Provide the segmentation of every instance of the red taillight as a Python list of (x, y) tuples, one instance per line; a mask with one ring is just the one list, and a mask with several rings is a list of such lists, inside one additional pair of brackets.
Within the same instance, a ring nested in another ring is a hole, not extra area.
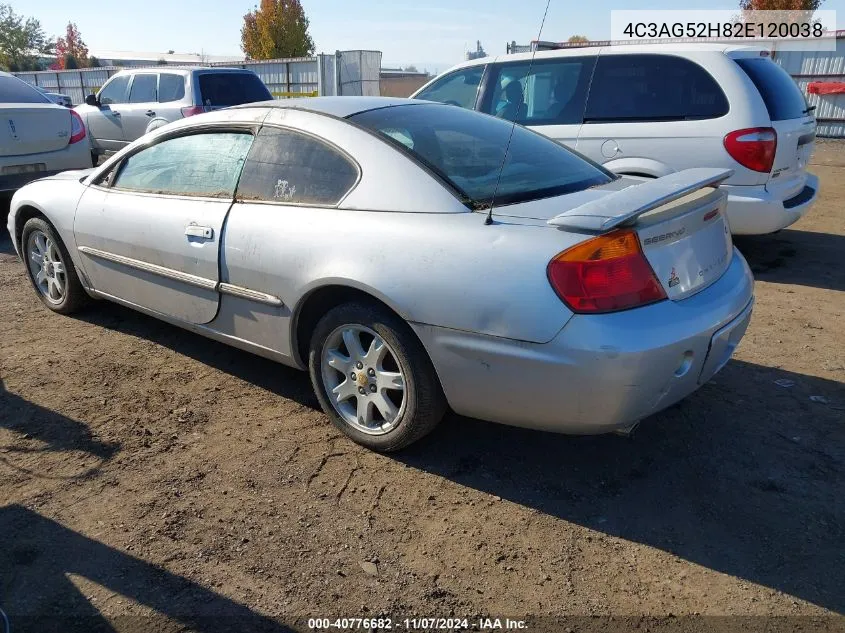
[(766, 173), (770, 172), (774, 162), (777, 145), (777, 134), (773, 128), (748, 128), (738, 130), (727, 134), (724, 139), (724, 146), (731, 157), (743, 166), (755, 171)]
[(547, 272), (550, 283), (559, 296), (573, 311), (581, 313), (595, 313), (610, 312), (639, 306), (665, 299), (666, 295), (641, 249), (636, 233), (629, 230), (618, 230), (583, 242), (557, 255), (548, 265)]
[(69, 141), (69, 145), (75, 143), (84, 139), (86, 135), (86, 131), (85, 126), (81, 117), (76, 111), (70, 110), (72, 124), (71, 131), (71, 135)]
[(204, 113), (206, 109), (202, 106), (191, 106), (189, 107), (185, 107), (181, 108), (182, 116), (186, 118), (192, 116)]

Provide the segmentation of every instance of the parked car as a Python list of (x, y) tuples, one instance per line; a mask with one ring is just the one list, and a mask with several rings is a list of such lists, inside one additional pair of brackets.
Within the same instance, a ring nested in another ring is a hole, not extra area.
[(158, 67), (123, 70), (110, 77), (96, 95), (87, 95), (85, 104), (76, 107), (86, 124), (91, 140), (93, 165), (96, 165), (100, 155), (114, 153), (145, 134), (173, 121), (205, 112), (236, 105), (269, 100), (273, 98), (266, 86), (254, 72), (245, 69), (194, 67), (188, 68)]
[(69, 96), (59, 93), (49, 92), (39, 86), (33, 86), (36, 90), (46, 97), (52, 102), (68, 108), (72, 108), (72, 101)]
[(86, 129), (79, 115), (73, 111), (55, 104), (29, 84), (8, 73), (0, 72), (0, 165), (0, 196), (6, 197), (21, 186), (34, 179), (54, 174), (64, 170), (84, 168), (90, 164), (88, 147), (85, 141)]
[(543, 136), (509, 122), (459, 108), (405, 99), (325, 96), (235, 108), (175, 122), (135, 142), (95, 170), (67, 174), (29, 184), (14, 196), (7, 226), (39, 298), (54, 312), (73, 313), (90, 296), (112, 300), (204, 335), (308, 371), (320, 403), (334, 424), (355, 441), (376, 450), (396, 450), (420, 438), (438, 423), (448, 405), (459, 414), (515, 425), (571, 433), (599, 433), (622, 429), (692, 393), (726, 363), (747, 327), (753, 303), (753, 278), (743, 257), (733, 247), (724, 215), (726, 195), (713, 186), (731, 174), (723, 169), (692, 169), (646, 182), (624, 179)]
[(722, 185), (729, 195), (728, 216), (733, 234), (765, 234), (787, 227), (804, 215), (818, 197), (819, 179), (805, 170), (815, 142), (816, 121), (799, 88), (787, 73), (759, 49), (715, 44), (675, 45), (667, 44), (577, 48), (479, 59), (456, 66), (417, 91), (412, 97), (462, 106), (516, 121), (578, 150), (616, 173), (642, 177), (658, 177), (690, 167), (714, 167), (732, 169), (734, 175)]

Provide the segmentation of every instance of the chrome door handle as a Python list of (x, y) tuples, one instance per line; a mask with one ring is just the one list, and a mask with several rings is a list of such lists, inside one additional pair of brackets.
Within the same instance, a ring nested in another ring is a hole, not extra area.
[(156, 115), (155, 111), (149, 110), (145, 112), (145, 116), (152, 117)]
[(121, 113), (116, 111), (110, 111), (111, 115), (115, 117), (120, 117), (121, 115)]
[(206, 239), (212, 239), (214, 234), (212, 227), (201, 226), (194, 224), (192, 224), (185, 227), (185, 235), (194, 237), (198, 237)]

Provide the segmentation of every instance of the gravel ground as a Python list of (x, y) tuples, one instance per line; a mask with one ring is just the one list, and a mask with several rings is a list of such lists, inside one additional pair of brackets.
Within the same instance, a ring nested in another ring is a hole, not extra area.
[(390, 617), (399, 629), (405, 616), (486, 617), (566, 616), (566, 621), (534, 619), (528, 626), (577, 630), (702, 630), (724, 625), (724, 630), (845, 630), (845, 603), (845, 212), (845, 143), (821, 142), (811, 169), (822, 178), (822, 198), (806, 219), (778, 234), (737, 241), (757, 274), (757, 302), (751, 326), (733, 361), (694, 396), (643, 423), (633, 437), (568, 437), (507, 428), (451, 415), (433, 435), (401, 454), (385, 457), (362, 450), (338, 434), (319, 410), (305, 375), (103, 302), (74, 319), (52, 314), (38, 302), (7, 239), (0, 243), (0, 557), (0, 606), (9, 614), (13, 631), (274, 631), (306, 627), (305, 617)]

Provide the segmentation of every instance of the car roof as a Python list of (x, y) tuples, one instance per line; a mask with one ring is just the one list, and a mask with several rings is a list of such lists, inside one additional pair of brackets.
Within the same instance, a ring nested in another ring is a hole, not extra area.
[(501, 55), (494, 57), (487, 57), (460, 63), (450, 68), (447, 72), (460, 68), (476, 66), (492, 63), (512, 62), (584, 56), (637, 54), (650, 53), (656, 54), (663, 53), (707, 53), (724, 54), (743, 51), (754, 52), (761, 51), (760, 47), (748, 46), (738, 46), (734, 44), (722, 43), (667, 43), (663, 44), (624, 44), (609, 46), (584, 46), (542, 51)]
[(234, 108), (248, 108), (261, 107), (287, 109), (298, 109), (325, 114), (341, 118), (345, 118), (365, 111), (401, 105), (419, 105), (424, 102), (418, 100), (403, 98), (356, 96), (324, 96), (322, 97), (310, 97), (276, 100), (245, 104)]
[(129, 75), (137, 73), (164, 72), (179, 74), (185, 76), (194, 73), (212, 73), (216, 72), (225, 73), (249, 73), (254, 74), (253, 70), (233, 67), (197, 66), (159, 65), (152, 65), (150, 66), (142, 66), (122, 69), (113, 75)]

